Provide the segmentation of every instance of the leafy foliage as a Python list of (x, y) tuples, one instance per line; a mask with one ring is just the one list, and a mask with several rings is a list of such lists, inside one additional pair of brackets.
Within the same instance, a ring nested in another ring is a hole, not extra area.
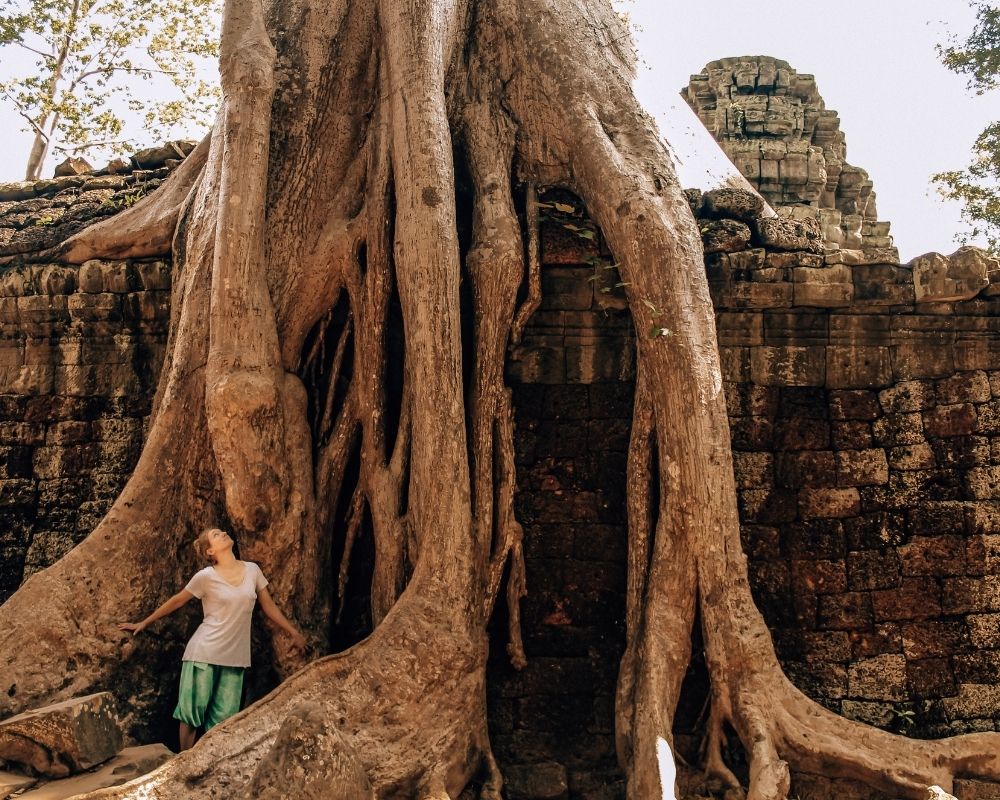
[[(991, 252), (1000, 253), (1000, 121), (990, 124), (977, 138), (973, 146), (971, 164), (964, 169), (937, 173), (932, 178), (942, 196), (962, 202), (962, 217), (969, 227), (968, 233), (959, 237), (962, 242), (984, 237)], [(974, 0), (971, 4), (976, 12), (976, 23), (972, 32), (964, 42), (954, 42), (949, 46), (939, 46), (938, 51), (943, 63), (954, 72), (968, 76), (968, 89), (980, 95), (1000, 88), (1000, 6), (984, 0)]]
[(207, 128), (219, 94), (215, 84), (199, 76), (199, 69), (216, 57), (219, 37), (217, 0), (0, 0), (0, 61), (5, 65), (0, 76), (0, 98), (16, 110), (36, 139), (25, 171), (28, 179), (38, 178), (47, 152), (78, 154), (96, 150), (106, 155), (135, 149), (140, 131), (126, 124), (127, 119), (139, 117), (144, 122), (143, 140), (166, 138), (179, 123)]

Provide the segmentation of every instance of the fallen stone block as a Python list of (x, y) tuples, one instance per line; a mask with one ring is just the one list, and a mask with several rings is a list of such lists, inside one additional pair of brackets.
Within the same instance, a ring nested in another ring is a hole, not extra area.
[(0, 760), (22, 764), (39, 774), (57, 778), (80, 772), (107, 760), (120, 751), (123, 744), (123, 737), (114, 713), (114, 702), (111, 693), (104, 692), (73, 699), (49, 706), (29, 711), (0, 722)]
[(0, 800), (5, 800), (15, 793), (22, 792), (36, 784), (38, 779), (34, 777), (27, 776), (5, 771), (0, 771)]
[(173, 757), (174, 753), (161, 743), (127, 748), (122, 751), (111, 760), (90, 772), (59, 780), (51, 781), (18, 796), (18, 800), (65, 800), (105, 788), (122, 785), (152, 771)]
[(813, 219), (790, 219), (781, 217), (761, 218), (754, 221), (757, 244), (768, 249), (783, 251), (805, 251), (820, 254), (824, 248), (821, 229), (818, 221)]
[(703, 202), (706, 214), (712, 218), (719, 219), (729, 218), (744, 222), (750, 222), (764, 214), (765, 203), (762, 197), (756, 193), (741, 189), (724, 187), (709, 191), (704, 196)]
[(916, 258), (909, 264), (912, 268), (916, 303), (963, 301), (973, 298), (990, 283), (988, 273), (995, 264), (995, 260), (989, 258), (985, 252), (973, 247), (963, 247), (950, 256), (944, 256), (938, 253), (929, 253)]

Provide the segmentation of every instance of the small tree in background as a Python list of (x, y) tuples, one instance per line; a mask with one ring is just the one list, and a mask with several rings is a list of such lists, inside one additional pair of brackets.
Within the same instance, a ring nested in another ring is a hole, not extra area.
[(219, 27), (215, 0), (0, 0), (0, 52), (6, 65), (16, 64), (15, 49), (34, 58), (21, 69), (6, 67), (0, 77), (0, 97), (15, 108), (35, 136), (25, 168), (25, 180), (38, 180), (46, 158), (52, 151), (76, 155), (97, 151), (108, 155), (134, 148), (138, 126), (125, 118), (143, 120), (142, 139), (165, 137), (178, 123), (207, 128), (218, 99), (217, 86), (199, 75), (199, 68), (218, 55)]
[[(984, 236), (990, 249), (995, 253), (1000, 252), (1000, 121), (989, 124), (977, 138), (972, 148), (972, 162), (965, 169), (942, 172), (934, 175), (932, 179), (944, 197), (962, 202), (962, 218), (969, 226), (968, 234), (960, 237), (963, 242)], [(939, 46), (938, 51), (943, 62), (951, 71), (968, 76), (968, 88), (979, 95), (996, 90), (1000, 85), (1000, 6), (994, 3), (975, 0), (971, 4), (976, 11), (976, 24), (966, 40), (947, 46)]]

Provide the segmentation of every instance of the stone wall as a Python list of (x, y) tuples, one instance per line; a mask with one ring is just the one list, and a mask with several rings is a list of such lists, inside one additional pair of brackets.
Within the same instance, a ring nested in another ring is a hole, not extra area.
[(0, 601), (8, 597), (27, 576), (53, 562), (89, 533), (111, 505), (128, 478), (138, 456), (164, 350), (169, 314), (170, 264), (163, 262), (89, 262), (79, 267), (45, 263), (25, 263), (18, 255), (43, 251), (90, 223), (118, 212), (158, 185), (169, 170), (161, 158), (156, 170), (64, 176), (31, 184), (0, 185), (0, 262), (7, 261), (0, 268)]

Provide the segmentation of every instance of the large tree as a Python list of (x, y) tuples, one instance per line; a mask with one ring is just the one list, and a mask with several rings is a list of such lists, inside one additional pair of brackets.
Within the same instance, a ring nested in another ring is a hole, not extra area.
[[(616, 720), (619, 751), (632, 799), (663, 796), (673, 719), (699, 610), (712, 688), (705, 767), (726, 786), (737, 782), (722, 756), (728, 729), (743, 741), (750, 764), (749, 797), (762, 800), (787, 796), (790, 768), (854, 777), (914, 799), (962, 774), (1000, 777), (1000, 736), (980, 734), (939, 741), (911, 741), (840, 718), (807, 699), (782, 674), (766, 626), (751, 597), (740, 541), (729, 438), (714, 324), (697, 228), (655, 127), (631, 95), (629, 37), (606, 0), (285, 0), (263, 9), (256, 0), (227, 0), (222, 33), (222, 110), (213, 133), (151, 198), (70, 240), (59, 252), (65, 261), (173, 253), (174, 285), (169, 345), (144, 453), (126, 490), (89, 538), (57, 564), (32, 578), (0, 609), (0, 713), (8, 713), (95, 687), (114, 686), (143, 714), (131, 676), (152, 643), (123, 660), (112, 621), (142, 614), (179, 584), (189, 563), (179, 556), (198, 526), (214, 522), (238, 530), (245, 555), (261, 563), (283, 605), (322, 641), (331, 604), (327, 570), (334, 519), (347, 518), (348, 543), (363, 516), (374, 530), (373, 633), (351, 649), (313, 662), (144, 781), (141, 788), (106, 790), (104, 797), (456, 797), (470, 784), (496, 799), (503, 781), (491, 753), (485, 716), (486, 623), (504, 585), (512, 606), (510, 654), (521, 661), (516, 605), (523, 586), (521, 532), (513, 513), (514, 476), (511, 397), (503, 382), (505, 354), (539, 300), (536, 186), (562, 186), (580, 196), (617, 258), (638, 332), (669, 324), (672, 336), (640, 337), (637, 394), (628, 464), (629, 558), (627, 651), (621, 665)], [(276, 640), (278, 665), (295, 667)]]

